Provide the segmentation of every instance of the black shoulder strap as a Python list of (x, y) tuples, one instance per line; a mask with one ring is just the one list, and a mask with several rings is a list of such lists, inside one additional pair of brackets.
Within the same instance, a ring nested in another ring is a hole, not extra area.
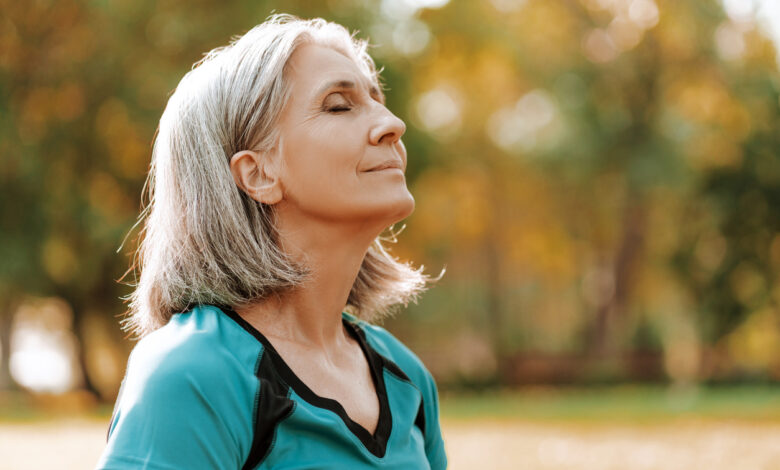
[(294, 411), (294, 402), (289, 397), (289, 387), (281, 380), (271, 362), (270, 354), (266, 354), (264, 349), (260, 354), (258, 367), (255, 374), (259, 380), (258, 394), (255, 399), (254, 422), (254, 434), (251, 450), (241, 470), (250, 470), (256, 468), (270, 452), (276, 428), (278, 424), (289, 416)]

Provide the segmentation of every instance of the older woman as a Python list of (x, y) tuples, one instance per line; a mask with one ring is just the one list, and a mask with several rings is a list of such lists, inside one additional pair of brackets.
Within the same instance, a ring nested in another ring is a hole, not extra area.
[(405, 184), (406, 153), (401, 140), (406, 125), (386, 108), (375, 67), (363, 41), (354, 40), (347, 30), (333, 23), (276, 15), (225, 47), (213, 50), (184, 77), (166, 105), (155, 141), (148, 183), (149, 203), (142, 215), (144, 230), (137, 260), (140, 273), (126, 327), (142, 337), (132, 353), (110, 425), (108, 443), (97, 467), (107, 469), (253, 469), (257, 468), (336, 469), (385, 468), (412, 469), (447, 467), (439, 425), (437, 392), (434, 381), (419, 359), (387, 331), (370, 323), (396, 304), (405, 304), (423, 290), (428, 279), (422, 272), (396, 260), (384, 250), (379, 234), (411, 213), (415, 203)]

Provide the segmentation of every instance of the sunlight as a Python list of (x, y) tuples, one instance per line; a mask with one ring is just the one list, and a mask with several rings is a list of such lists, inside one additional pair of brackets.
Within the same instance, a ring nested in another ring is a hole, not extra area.
[(737, 23), (747, 23), (756, 22), (761, 29), (763, 29), (768, 36), (774, 43), (777, 50), (776, 56), (779, 67), (780, 65), (780, 3), (776, 0), (722, 0), (723, 6), (726, 13), (732, 22)]
[(442, 7), (449, 3), (449, 0), (383, 0), (380, 5), (380, 9), (384, 16), (393, 20), (406, 20), (417, 14), (419, 10), (426, 9), (437, 9)]
[(542, 143), (543, 132), (554, 123), (558, 113), (551, 95), (543, 90), (537, 89), (529, 92), (520, 98), (513, 107), (502, 108), (492, 115), (488, 121), (488, 133), (492, 140), (500, 147), (508, 150), (518, 147), (525, 149), (531, 149)]
[(461, 107), (459, 103), (458, 94), (451, 87), (442, 86), (429, 91), (421, 95), (417, 102), (416, 111), (419, 118), (424, 128), (429, 131), (449, 135), (457, 131), (460, 126), (461, 120)]
[(10, 358), (10, 367), (12, 375), (23, 386), (38, 392), (63, 393), (73, 386), (73, 368), (60, 338), (45, 332), (32, 329), (20, 329), (15, 332), (14, 339), (14, 349)]
[(36, 392), (62, 393), (74, 387), (77, 376), (75, 362), (76, 339), (71, 331), (72, 323), (72, 314), (68, 306), (61, 299), (50, 298), (30, 300), (17, 310), (13, 323), (10, 362), (10, 373), (19, 384)]
[(426, 24), (422, 21), (411, 18), (397, 24), (393, 30), (392, 36), (394, 48), (405, 56), (413, 56), (423, 51), (427, 46), (431, 39), (431, 34)]

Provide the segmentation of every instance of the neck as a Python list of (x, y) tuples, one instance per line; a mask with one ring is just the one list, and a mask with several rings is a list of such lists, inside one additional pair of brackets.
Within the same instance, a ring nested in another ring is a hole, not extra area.
[(369, 246), (381, 230), (364, 224), (353, 226), (335, 226), (325, 221), (314, 222), (307, 220), (304, 225), (277, 213), (277, 225), (279, 232), (279, 239), (284, 241), (282, 248), (295, 261), (307, 267), (311, 272), (302, 285), (278, 295), (264, 299), (239, 309), (240, 315), (265, 335), (299, 343), (308, 347), (327, 349), (342, 344), (345, 340), (345, 333), (342, 324), (342, 313), (346, 305), (348, 297)]

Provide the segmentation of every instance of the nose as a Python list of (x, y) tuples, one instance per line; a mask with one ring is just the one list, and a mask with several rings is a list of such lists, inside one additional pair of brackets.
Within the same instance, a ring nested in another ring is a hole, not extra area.
[(369, 140), (372, 145), (392, 144), (400, 140), (401, 136), (405, 133), (406, 127), (405, 123), (386, 108), (384, 105), (377, 103), (375, 109), (377, 114), (375, 118), (375, 123), (371, 128), (369, 134)]

